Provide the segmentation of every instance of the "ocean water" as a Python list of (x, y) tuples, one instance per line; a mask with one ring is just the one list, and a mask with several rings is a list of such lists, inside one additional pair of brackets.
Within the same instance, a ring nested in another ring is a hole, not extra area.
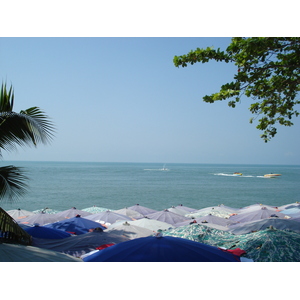
[[(257, 203), (278, 206), (300, 201), (300, 166), (274, 165), (237, 165), (215, 164), (171, 164), (139, 163), (45, 162), (13, 162), (3, 161), (2, 165), (12, 165), (23, 167), (29, 178), (29, 191), (23, 198), (14, 203), (0, 202), (0, 206), (7, 210), (19, 208), (31, 211), (48, 207), (60, 211), (75, 207), (79, 209), (89, 208), (93, 205), (110, 209), (119, 209), (137, 204), (157, 210), (161, 210), (182, 204), (189, 207), (197, 209), (223, 204), (227, 206), (238, 208)], [(283, 175), (276, 178), (266, 178), (262, 176), (267, 173), (279, 173)], [(244, 176), (233, 176), (233, 172), (241, 172)]]

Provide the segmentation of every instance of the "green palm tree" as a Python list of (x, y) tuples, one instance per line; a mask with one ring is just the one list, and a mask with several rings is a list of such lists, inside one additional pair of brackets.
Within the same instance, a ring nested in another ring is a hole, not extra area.
[[(54, 127), (46, 114), (37, 107), (32, 107), (17, 113), (13, 111), (14, 97), (14, 92), (12, 86), (8, 90), (5, 84), (2, 83), (0, 97), (0, 158), (2, 158), (2, 150), (9, 151), (16, 150), (17, 146), (37, 146), (38, 143), (47, 144), (53, 139)], [(7, 198), (12, 201), (21, 196), (27, 191), (27, 178), (23, 169), (11, 165), (9, 166), (0, 167), (0, 200)]]

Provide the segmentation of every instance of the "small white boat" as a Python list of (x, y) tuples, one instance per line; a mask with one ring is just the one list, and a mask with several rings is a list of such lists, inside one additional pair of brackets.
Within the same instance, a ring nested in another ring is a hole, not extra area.
[(275, 178), (279, 176), (281, 176), (281, 174), (275, 174), (271, 173), (269, 174), (265, 174), (264, 177), (271, 178)]
[(165, 167), (165, 166), (164, 164), (163, 168), (159, 169), (162, 171), (169, 171), (169, 169)]

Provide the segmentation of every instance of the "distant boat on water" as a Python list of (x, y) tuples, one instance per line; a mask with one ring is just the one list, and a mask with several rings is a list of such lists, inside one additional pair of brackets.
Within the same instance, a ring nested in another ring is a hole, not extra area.
[(233, 176), (242, 176), (242, 173), (238, 172), (235, 172), (234, 171)]
[(275, 178), (281, 176), (281, 174), (275, 174), (271, 173), (269, 174), (265, 174), (264, 177), (271, 178)]
[(169, 171), (169, 169), (165, 167), (167, 166), (165, 165), (164, 164), (163, 168), (159, 169), (162, 171)]

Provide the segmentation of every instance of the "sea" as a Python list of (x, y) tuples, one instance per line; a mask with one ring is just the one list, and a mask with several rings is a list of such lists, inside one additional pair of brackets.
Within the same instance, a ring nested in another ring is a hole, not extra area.
[[(3, 161), (1, 165), (12, 165), (20, 167), (25, 171), (28, 178), (28, 192), (21, 198), (11, 203), (1, 199), (0, 205), (4, 210), (20, 209), (32, 211), (48, 208), (58, 211), (62, 211), (72, 208), (83, 209), (95, 206), (115, 210), (132, 206), (136, 204), (157, 210), (167, 209), (181, 204), (190, 208), (199, 209), (222, 204), (231, 207), (239, 208), (258, 203), (266, 205), (280, 206), (300, 201), (300, 165), (258, 165), (236, 164), (191, 164), (171, 163), (167, 164), (159, 163), (65, 162)], [(267, 178), (263, 175), (268, 173), (278, 173), (282, 175), (275, 178)], [(234, 172), (241, 172), (243, 176), (234, 176)]]

